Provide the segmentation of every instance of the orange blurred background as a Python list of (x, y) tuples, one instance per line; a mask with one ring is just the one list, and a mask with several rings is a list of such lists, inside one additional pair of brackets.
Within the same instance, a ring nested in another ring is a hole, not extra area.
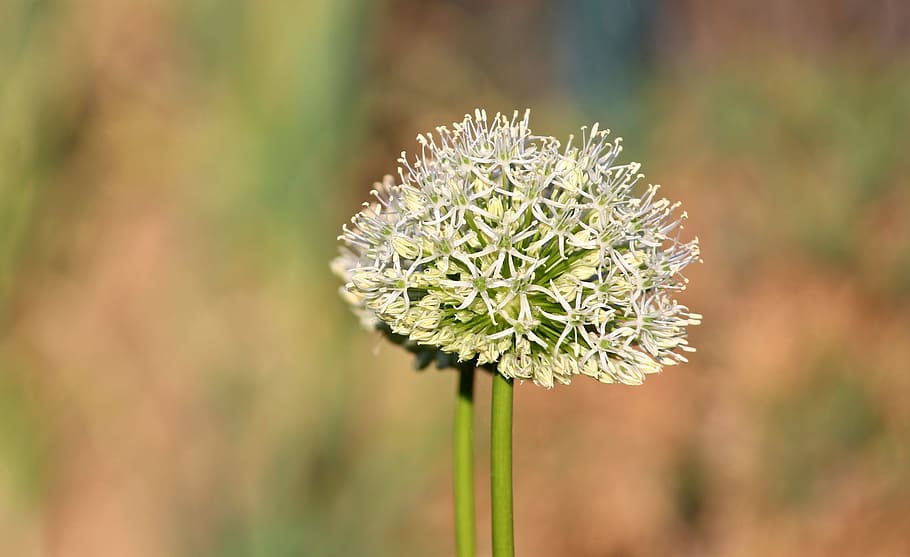
[[(898, 0), (805, 2), (570, 0), (565, 2), (189, 0), (4, 0), (0, 5), (0, 556), (130, 556), (432, 556), (453, 554), (450, 433), (456, 378), (452, 372), (413, 372), (408, 355), (362, 330), (336, 295), (338, 284), (328, 271), (339, 229), (403, 149), (414, 151), (416, 133), (457, 120), (476, 106), (492, 111), (531, 108), (534, 132), (563, 137), (596, 120), (625, 139), (625, 152), (690, 213), (687, 231), (701, 239), (705, 264), (694, 266), (683, 302), (706, 317), (692, 332), (693, 362), (650, 378), (643, 387), (606, 386), (583, 380), (549, 391), (524, 383), (516, 391), (515, 470), (517, 551), (521, 556), (910, 556), (910, 17), (910, 5)], [(489, 380), (480, 379), (478, 398), (477, 482), (480, 555), (489, 555), (486, 481)]]

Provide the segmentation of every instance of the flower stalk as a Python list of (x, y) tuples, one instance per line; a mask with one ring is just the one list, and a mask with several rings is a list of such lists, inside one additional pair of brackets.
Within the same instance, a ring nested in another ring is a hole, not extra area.
[(476, 548), (473, 458), (473, 433), (474, 365), (460, 366), (455, 418), (454, 451), (454, 488), (455, 510), (456, 552), (457, 557), (474, 557)]
[(512, 475), (512, 435), (513, 381), (498, 373), (493, 373), (491, 429), (491, 499), (492, 521), (492, 544), (494, 557), (512, 557), (514, 553)]

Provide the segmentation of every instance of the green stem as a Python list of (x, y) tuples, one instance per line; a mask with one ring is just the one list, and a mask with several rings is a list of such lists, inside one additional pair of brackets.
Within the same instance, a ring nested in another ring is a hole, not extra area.
[(491, 493), (493, 557), (514, 557), (512, 477), (512, 428), (513, 382), (497, 372), (493, 372), (491, 431)]
[(455, 443), (454, 450), (455, 460), (454, 467), (456, 553), (458, 557), (474, 557), (476, 542), (473, 467), (473, 398), (475, 370), (473, 366), (467, 366), (460, 369), (455, 421)]

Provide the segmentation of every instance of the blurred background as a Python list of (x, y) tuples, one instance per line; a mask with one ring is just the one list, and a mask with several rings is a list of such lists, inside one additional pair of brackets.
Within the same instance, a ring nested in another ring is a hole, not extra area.
[[(695, 265), (682, 301), (706, 317), (691, 335), (699, 351), (688, 366), (670, 369), (638, 388), (605, 386), (581, 379), (553, 392), (522, 384), (516, 391), (516, 545), (521, 556), (910, 556), (910, 5), (900, 0), (719, 1), (595, 0), (544, 1), (191, 0), (0, 0), (0, 555), (14, 557), (452, 556), (450, 433), (456, 378), (452, 372), (412, 372), (410, 357), (363, 331), (335, 294), (339, 284), (328, 271), (338, 232), (403, 149), (414, 151), (416, 133), (457, 120), (476, 106), (509, 112), (531, 106), (533, 130), (562, 138), (595, 120), (625, 138), (626, 158), (642, 161), (648, 178), (689, 211), (688, 232), (702, 239), (704, 265)], [(478, 380), (477, 484), (480, 555), (488, 555), (487, 443), (489, 379)]]

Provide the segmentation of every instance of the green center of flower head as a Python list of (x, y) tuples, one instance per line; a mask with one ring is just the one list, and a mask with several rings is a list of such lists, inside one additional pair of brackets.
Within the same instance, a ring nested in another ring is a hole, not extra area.
[(372, 192), (377, 201), (352, 218), (353, 228), (344, 227), (342, 253), (333, 267), (345, 280), (344, 294), (367, 325), (382, 328), (438, 354), (493, 367), (504, 376), (528, 379), (544, 386), (570, 382), (573, 375), (584, 374), (604, 382), (641, 383), (645, 375), (687, 359), (678, 351), (693, 351), (686, 343), (687, 327), (699, 323), (700, 317), (672, 299), (672, 293), (686, 289), (681, 270), (699, 257), (698, 242), (678, 239), (684, 214), (676, 215), (677, 205), (656, 197), (657, 185), (639, 189), (638, 163), (619, 163), (620, 140), (607, 141), (608, 133), (594, 125), (577, 144), (571, 136), (565, 146), (552, 137), (532, 135), (528, 115), (487, 119), (486, 113), (478, 110), (450, 128), (438, 127), (436, 135), (418, 136), (422, 153), (410, 162), (403, 154), (397, 182), (388, 175)]

